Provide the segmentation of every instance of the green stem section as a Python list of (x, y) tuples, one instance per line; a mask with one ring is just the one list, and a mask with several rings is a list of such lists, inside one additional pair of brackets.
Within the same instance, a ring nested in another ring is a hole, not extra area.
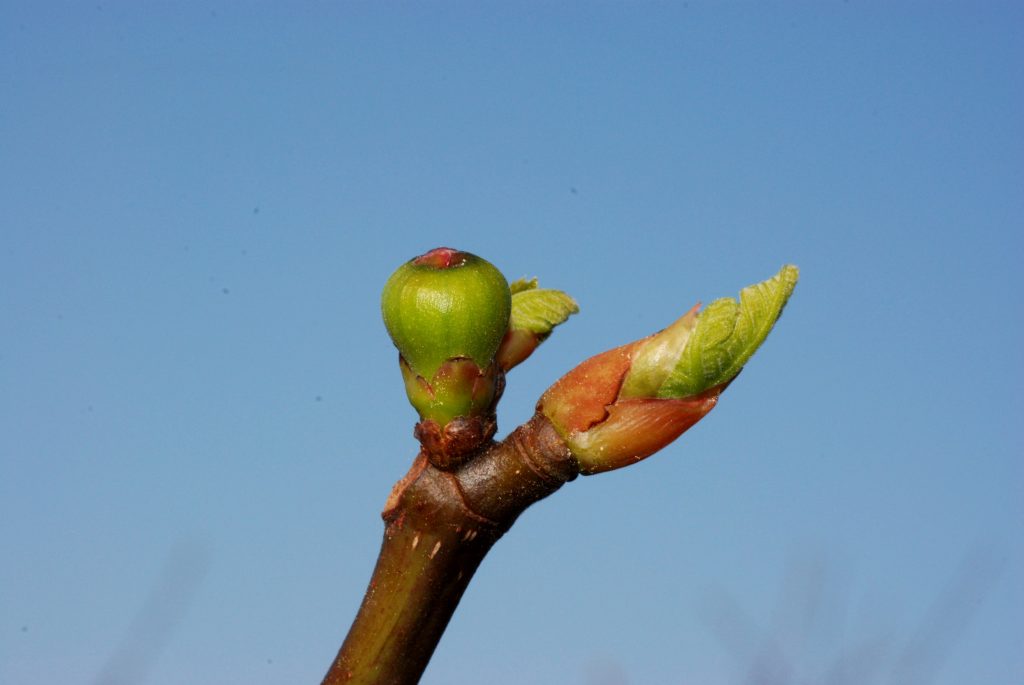
[(495, 542), (509, 529), (521, 512), (577, 476), (579, 467), (548, 420), (539, 414), (499, 443), (490, 443), (455, 471), (441, 471), (432, 466), (421, 452), (407, 475), (395, 485), (384, 511), (385, 532), (379, 558), (361, 606), (348, 635), (322, 683), (326, 685), (411, 685), (417, 683), (476, 569)]

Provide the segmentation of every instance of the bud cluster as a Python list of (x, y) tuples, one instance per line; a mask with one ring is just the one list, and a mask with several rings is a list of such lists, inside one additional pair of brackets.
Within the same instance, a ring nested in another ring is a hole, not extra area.
[[(399, 362), (408, 398), (421, 418), (414, 431), (431, 463), (442, 469), (455, 468), (489, 441), (496, 431), (495, 408), (504, 388), (505, 373), (528, 357), (551, 332), (579, 309), (573, 299), (561, 291), (538, 288), (535, 279), (509, 283), (495, 266), (477, 256), (449, 248), (436, 248), (402, 265), (388, 280), (381, 295), (384, 323), (400, 354)], [(764, 341), (792, 293), (798, 278), (797, 267), (785, 266), (775, 277), (741, 290), (739, 301), (727, 297), (712, 302), (702, 313), (697, 305), (665, 330), (588, 359), (550, 386), (539, 402), (536, 409), (551, 422), (577, 460), (581, 473), (589, 474), (618, 468), (638, 461), (666, 446), (715, 407), (719, 396)]]

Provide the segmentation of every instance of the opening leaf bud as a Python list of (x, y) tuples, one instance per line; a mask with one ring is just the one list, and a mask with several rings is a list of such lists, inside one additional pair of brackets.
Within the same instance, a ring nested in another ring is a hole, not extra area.
[(739, 303), (730, 298), (718, 299), (700, 314), (697, 307), (659, 333), (588, 359), (557, 381), (541, 398), (537, 408), (551, 421), (579, 462), (581, 473), (590, 474), (626, 466), (662, 449), (714, 408), (717, 399), (767, 337), (793, 291), (799, 275), (796, 266), (785, 266), (775, 277), (741, 290)]
[(538, 288), (537, 278), (515, 280), (510, 286), (512, 294), (512, 302), (509, 329), (498, 350), (496, 358), (502, 369), (506, 371), (519, 364), (532, 354), (541, 343), (549, 337), (554, 328), (565, 322), (569, 317), (579, 311), (579, 307), (573, 298), (563, 291)]

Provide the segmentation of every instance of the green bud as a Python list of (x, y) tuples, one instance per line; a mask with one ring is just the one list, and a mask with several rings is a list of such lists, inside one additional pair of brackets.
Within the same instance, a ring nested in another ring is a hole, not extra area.
[(447, 248), (437, 248), (398, 267), (385, 284), (382, 296), (382, 312), (385, 325), (392, 340), (411, 369), (419, 376), (429, 381), (447, 359), (470, 358), (481, 370), (489, 367), (508, 328), (511, 306), (511, 293), (507, 282), (498, 269), (481, 257)]

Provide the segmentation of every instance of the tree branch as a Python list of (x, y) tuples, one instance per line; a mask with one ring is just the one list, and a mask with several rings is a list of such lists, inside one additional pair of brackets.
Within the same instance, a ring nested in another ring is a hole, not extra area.
[(454, 471), (442, 471), (431, 465), (423, 451), (417, 457), (407, 475), (395, 485), (384, 510), (385, 532), (380, 554), (362, 604), (347, 637), (323, 681), (324, 685), (408, 685), (418, 682), (468, 584), (485, 555), (525, 509), (576, 477), (579, 466), (549, 421), (539, 413), (500, 443), (492, 442)]

